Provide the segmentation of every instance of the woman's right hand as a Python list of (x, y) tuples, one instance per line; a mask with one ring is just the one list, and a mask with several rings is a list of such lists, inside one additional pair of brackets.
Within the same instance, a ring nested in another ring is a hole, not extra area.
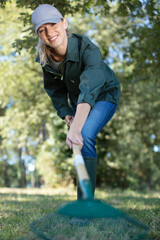
[(74, 118), (74, 117), (70, 115), (66, 115), (65, 117), (65, 121), (67, 126), (70, 127), (72, 122)]
[(71, 127), (73, 126), (73, 124), (70, 128), (66, 138), (66, 142), (70, 149), (74, 148), (73, 147), (73, 144), (79, 145), (80, 149), (83, 147), (83, 139), (80, 131), (75, 128)]

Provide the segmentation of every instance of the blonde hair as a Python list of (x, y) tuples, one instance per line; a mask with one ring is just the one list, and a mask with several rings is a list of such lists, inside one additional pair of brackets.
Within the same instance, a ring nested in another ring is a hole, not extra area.
[(47, 56), (51, 55), (52, 54), (51, 52), (51, 48), (47, 45), (39, 38), (36, 50), (37, 50), (38, 53), (40, 58), (40, 63), (43, 67), (44, 66), (47, 64), (48, 64), (48, 60)]
[[(52, 48), (44, 43), (39, 37), (38, 43), (36, 49), (39, 55), (40, 59), (40, 63), (43, 67), (50, 62), (48, 62), (48, 57), (46, 56), (52, 55)], [(67, 37), (70, 37), (71, 36), (71, 32), (67, 29), (67, 31), (66, 29)]]

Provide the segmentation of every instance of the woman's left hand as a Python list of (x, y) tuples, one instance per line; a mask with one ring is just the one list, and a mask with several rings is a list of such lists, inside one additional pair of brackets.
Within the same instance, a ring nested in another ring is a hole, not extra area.
[(76, 129), (72, 129), (72, 125), (68, 133), (66, 138), (66, 142), (70, 149), (72, 149), (72, 144), (76, 144), (80, 146), (80, 150), (83, 146), (83, 139), (81, 133), (81, 132)]

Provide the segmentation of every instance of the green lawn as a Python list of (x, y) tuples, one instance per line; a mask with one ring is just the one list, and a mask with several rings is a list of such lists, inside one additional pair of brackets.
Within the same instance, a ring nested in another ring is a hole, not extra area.
[[(45, 236), (50, 236), (45, 239), (64, 240), (131, 240), (128, 229), (125, 233), (127, 223), (119, 220), (119, 219), (112, 220), (112, 219), (93, 220), (89, 226), (81, 227), (69, 225), (70, 219), (67, 217), (63, 217), (55, 214), (55, 211), (63, 204), (76, 199), (76, 192), (74, 188), (44, 189), (18, 189), (0, 188), (0, 240), (38, 240), (42, 239), (30, 230), (30, 224), (34, 221), (39, 220), (36, 223), (38, 227), (38, 233), (44, 233)], [(149, 239), (160, 240), (160, 193), (154, 192), (141, 193), (127, 190), (126, 191), (116, 190), (98, 189), (96, 192), (96, 198), (103, 200), (114, 207), (119, 209), (150, 227)]]

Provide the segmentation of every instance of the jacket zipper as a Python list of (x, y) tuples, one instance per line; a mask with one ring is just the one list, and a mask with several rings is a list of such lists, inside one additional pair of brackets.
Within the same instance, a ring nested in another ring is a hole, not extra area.
[(66, 60), (61, 64), (61, 68), (62, 78), (61, 80), (63, 80), (63, 68), (64, 64), (68, 61)]
[(63, 80), (63, 74), (61, 74), (51, 70), (47, 67), (46, 66), (46, 70), (51, 73), (57, 75), (61, 77), (61, 80)]
[(67, 61), (66, 59), (61, 65), (61, 72), (62, 74), (55, 72), (56, 71), (52, 71), (49, 69), (48, 68), (47, 66), (47, 71), (53, 74), (53, 73), (57, 75), (61, 76), (61, 82), (63, 79), (63, 66)]

